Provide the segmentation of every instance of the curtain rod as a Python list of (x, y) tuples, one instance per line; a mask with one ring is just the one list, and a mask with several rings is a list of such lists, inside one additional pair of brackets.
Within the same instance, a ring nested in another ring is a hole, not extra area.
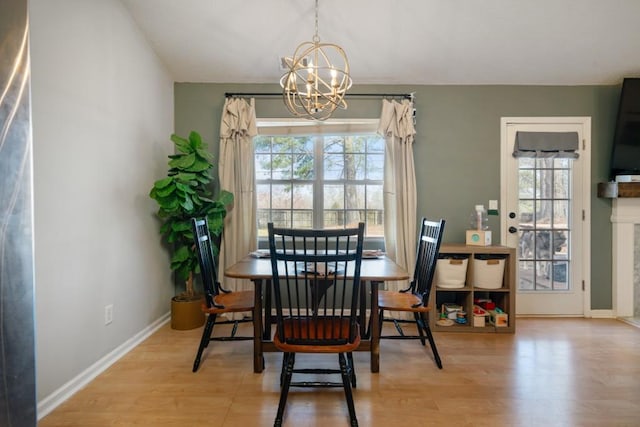
[[(392, 98), (402, 98), (411, 100), (415, 99), (415, 93), (348, 93), (344, 97), (369, 97)], [(282, 93), (262, 93), (240, 92), (225, 92), (225, 98), (232, 97), (279, 97), (283, 96)]]

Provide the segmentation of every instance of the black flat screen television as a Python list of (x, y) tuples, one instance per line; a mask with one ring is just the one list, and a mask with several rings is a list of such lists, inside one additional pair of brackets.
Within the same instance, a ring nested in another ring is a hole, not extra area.
[(616, 176), (625, 175), (640, 175), (640, 78), (624, 78), (619, 105), (612, 150), (610, 174), (610, 179), (614, 180)]

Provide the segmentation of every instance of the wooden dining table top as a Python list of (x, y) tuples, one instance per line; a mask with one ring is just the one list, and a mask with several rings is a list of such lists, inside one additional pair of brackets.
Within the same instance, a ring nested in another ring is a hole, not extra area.
[[(374, 258), (363, 258), (361, 266), (361, 281), (378, 282), (404, 280), (409, 279), (409, 275), (406, 269), (402, 268), (386, 256), (382, 256)], [(225, 270), (224, 275), (230, 278), (245, 279), (249, 279), (253, 280), (260, 279), (264, 280), (272, 278), (272, 273), (271, 260), (268, 258), (259, 258), (248, 255)]]

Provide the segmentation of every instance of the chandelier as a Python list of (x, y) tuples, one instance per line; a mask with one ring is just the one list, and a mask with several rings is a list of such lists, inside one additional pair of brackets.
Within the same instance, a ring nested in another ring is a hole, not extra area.
[(321, 43), (318, 34), (318, 0), (315, 0), (315, 33), (312, 41), (301, 43), (296, 49), (292, 58), (286, 58), (285, 63), (289, 70), (280, 78), (280, 84), (283, 89), (283, 97), (285, 105), (294, 116), (315, 120), (324, 120), (330, 117), (338, 107), (346, 110), (347, 104), (344, 98), (347, 91), (352, 86), (352, 80), (349, 74), (349, 64), (344, 50), (336, 44)]

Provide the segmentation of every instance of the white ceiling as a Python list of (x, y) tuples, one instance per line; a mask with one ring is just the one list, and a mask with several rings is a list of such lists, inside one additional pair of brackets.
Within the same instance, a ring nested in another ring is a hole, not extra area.
[[(349, 60), (354, 84), (484, 84), (583, 85), (619, 84), (623, 77), (640, 76), (640, 0), (319, 0), (319, 35), (322, 42), (336, 43), (345, 49)], [(292, 55), (298, 43), (312, 40), (314, 32), (314, 0), (122, 0), (177, 82), (258, 83), (277, 83), (282, 73), (278, 58)]]

